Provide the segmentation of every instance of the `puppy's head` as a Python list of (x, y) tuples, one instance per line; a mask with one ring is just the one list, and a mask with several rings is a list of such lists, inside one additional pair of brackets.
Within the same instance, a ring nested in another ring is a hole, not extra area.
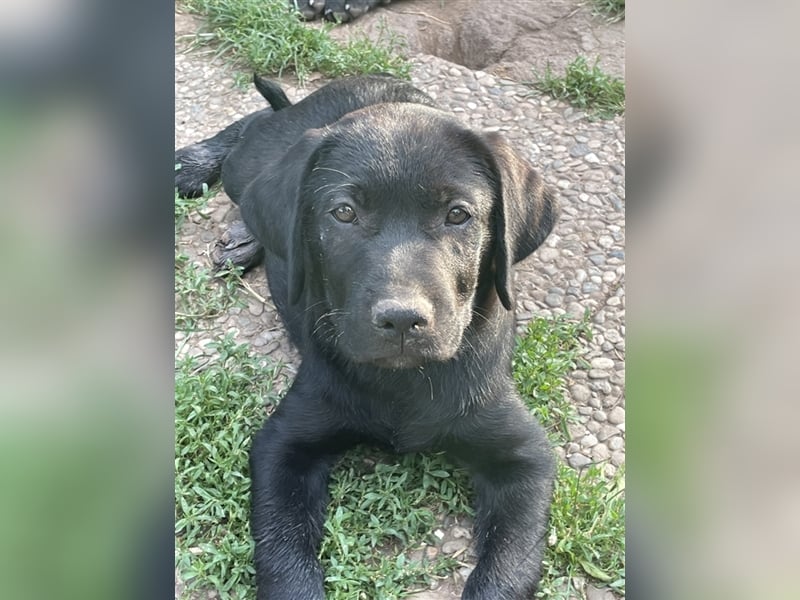
[(497, 298), (508, 311), (513, 307), (512, 265), (532, 252), (552, 229), (556, 212), (554, 200), (545, 189), (539, 176), (497, 136), (483, 137), (467, 129), (451, 117), (436, 110), (412, 104), (389, 104), (370, 107), (350, 114), (324, 131), (312, 131), (301, 143), (306, 157), (299, 180), (297, 210), (289, 240), (289, 301), (312, 318), (308, 325), (318, 343), (353, 361), (391, 368), (412, 368), (430, 361), (446, 361), (457, 354), (479, 298)]

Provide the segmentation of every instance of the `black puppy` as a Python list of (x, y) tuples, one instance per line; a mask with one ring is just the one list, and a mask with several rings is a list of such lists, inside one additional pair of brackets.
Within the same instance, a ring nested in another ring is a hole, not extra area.
[(513, 265), (535, 251), (552, 229), (557, 213), (556, 202), (539, 175), (498, 136), (474, 133), (451, 116), (432, 107), (433, 100), (406, 83), (382, 76), (337, 80), (296, 104), (246, 117), (234, 136), (216, 137), (214, 153), (199, 143), (203, 157), (227, 153), (221, 168), (224, 189), (240, 207), (245, 223), (263, 248), (272, 298), (303, 361), (291, 389), (254, 439), (250, 457), (252, 485), (251, 529), (255, 544), (258, 597), (263, 600), (323, 600), (323, 574), (317, 555), (323, 529), (329, 473), (339, 454), (358, 443), (375, 443), (404, 453), (430, 448), (443, 449), (472, 472), (476, 499), (475, 537), (479, 559), (461, 595), (464, 600), (518, 600), (532, 596), (538, 582), (546, 537), (554, 464), (547, 438), (519, 398), (510, 372), (514, 333)]

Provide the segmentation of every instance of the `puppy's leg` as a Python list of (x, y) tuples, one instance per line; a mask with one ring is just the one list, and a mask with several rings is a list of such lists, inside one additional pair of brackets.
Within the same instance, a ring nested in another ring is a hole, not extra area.
[(175, 164), (178, 165), (175, 175), (175, 186), (180, 196), (188, 198), (198, 197), (203, 194), (203, 184), (209, 187), (219, 180), (223, 161), (238, 140), (240, 132), (244, 126), (252, 117), (248, 116), (233, 123), (212, 137), (197, 143), (175, 150)]
[(197, 197), (203, 194), (203, 184), (210, 187), (220, 179), (222, 163), (239, 140), (242, 132), (247, 124), (256, 117), (291, 106), (291, 102), (278, 84), (254, 74), (254, 86), (268, 102), (271, 108), (263, 109), (247, 116), (233, 123), (212, 137), (197, 143), (178, 149), (175, 154), (175, 163), (180, 166), (176, 172), (175, 185), (181, 197)]
[(254, 553), (259, 600), (324, 600), (323, 572), (317, 556), (323, 532), (323, 525), (328, 496), (327, 486), (330, 470), (338, 454), (351, 445), (338, 432), (323, 403), (296, 390), (303, 389), (301, 374), (278, 408), (254, 438), (250, 456), (251, 480), (251, 532), (256, 545)]
[(545, 550), (554, 475), (554, 459), (545, 433), (518, 401), (503, 400), (483, 409), (481, 415), (467, 418), (452, 453), (471, 469), (476, 497), (475, 539), (477, 543), (478, 563), (468, 579), (461, 600), (526, 600), (532, 596), (540, 577), (542, 556)]
[(253, 236), (241, 220), (236, 220), (231, 223), (228, 229), (216, 243), (211, 252), (211, 258), (215, 272), (218, 272), (231, 266), (240, 267), (245, 271), (261, 264), (264, 258), (264, 248)]
[(249, 115), (233, 123), (215, 135), (200, 142), (175, 150), (175, 164), (180, 165), (175, 174), (175, 186), (180, 196), (189, 198), (201, 196), (203, 192), (203, 183), (210, 187), (220, 179), (222, 164), (230, 152), (238, 142), (242, 131), (247, 124), (256, 117), (266, 113), (274, 112), (272, 108), (266, 108)]

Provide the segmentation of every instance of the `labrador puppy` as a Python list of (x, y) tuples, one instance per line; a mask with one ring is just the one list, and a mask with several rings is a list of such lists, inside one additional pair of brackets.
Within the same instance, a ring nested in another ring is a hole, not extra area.
[(510, 372), (515, 328), (513, 265), (531, 254), (551, 231), (558, 213), (555, 198), (537, 173), (499, 135), (474, 132), (446, 112), (436, 109), (430, 98), (406, 82), (379, 76), (337, 80), (294, 105), (278, 97), (272, 84), (265, 88), (272, 108), (251, 115), (211, 139), (178, 152), (188, 165), (184, 180), (210, 183), (219, 171), (227, 194), (240, 206), (243, 219), (263, 255), (273, 300), (302, 359), (297, 378), (276, 410), (253, 439), (250, 458), (252, 484), (251, 515), (259, 600), (323, 600), (323, 573), (317, 555), (323, 531), (329, 474), (339, 455), (356, 444), (376, 444), (401, 453), (440, 448), (469, 469), (473, 478), (476, 508), (475, 533), (478, 561), (464, 588), (462, 600), (522, 600), (535, 594), (545, 547), (554, 472), (553, 455), (546, 436), (519, 398)]

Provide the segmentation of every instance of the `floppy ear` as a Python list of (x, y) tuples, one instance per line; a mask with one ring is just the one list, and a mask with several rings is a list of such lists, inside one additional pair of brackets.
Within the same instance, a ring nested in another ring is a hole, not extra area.
[(483, 137), (490, 150), (494, 162), (495, 178), (494, 220), (496, 245), (495, 250), (495, 288), (504, 307), (510, 311), (514, 303), (512, 266), (528, 256), (541, 245), (556, 223), (559, 212), (554, 192), (544, 184), (542, 177), (497, 134), (488, 134)]
[(239, 202), (243, 219), (247, 227), (268, 251), (286, 261), (287, 273), (288, 298), (291, 305), (298, 302), (302, 293), (306, 277), (306, 256), (305, 223), (308, 217), (304, 192), (304, 184), (314, 165), (324, 137), (321, 130), (308, 130), (286, 153), (277, 164), (268, 167), (247, 186)]

